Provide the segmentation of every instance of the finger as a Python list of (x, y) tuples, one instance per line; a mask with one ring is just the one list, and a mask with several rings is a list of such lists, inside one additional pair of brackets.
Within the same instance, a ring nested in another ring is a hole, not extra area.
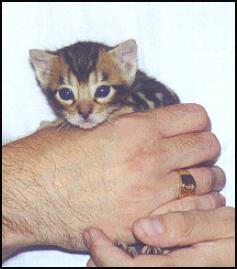
[(92, 259), (90, 258), (87, 263), (87, 267), (96, 267), (96, 266)]
[[(116, 131), (127, 138), (128, 134), (131, 133), (132, 134), (137, 133), (141, 134), (140, 130), (142, 129), (145, 134), (146, 139), (148, 135), (152, 135), (152, 137), (169, 137), (181, 134), (189, 133), (198, 132), (211, 129), (211, 125), (210, 120), (204, 108), (197, 104), (176, 104), (178, 105), (167, 106), (156, 109), (149, 110), (145, 112), (137, 113), (132, 113), (119, 117), (113, 121), (116, 128)], [(147, 134), (146, 130), (149, 130), (149, 133)]]
[(201, 105), (197, 104), (178, 104), (176, 105), (168, 106), (160, 108), (156, 110), (149, 111), (151, 120), (154, 121), (153, 125), (158, 126), (157, 130), (159, 134), (163, 137), (168, 137), (188, 133), (198, 132), (211, 129), (211, 125), (210, 120), (206, 111)]
[(177, 200), (172, 201), (160, 207), (151, 213), (151, 215), (159, 215), (167, 213), (180, 211), (201, 210), (209, 210), (224, 206), (226, 201), (224, 196), (217, 192), (213, 193), (212, 193), (200, 196), (195, 196), (187, 197)]
[(222, 207), (214, 210), (202, 211), (197, 211), (175, 212), (157, 216), (153, 216), (141, 219), (135, 222), (133, 226), (133, 231), (136, 237), (144, 243), (149, 245), (162, 247), (179, 246), (184, 246), (205, 241), (223, 239), (234, 235), (234, 209), (226, 207)]
[(109, 267), (121, 266), (125, 265), (128, 266), (132, 263), (132, 258), (126, 253), (116, 246), (114, 244), (101, 230), (95, 228), (91, 228), (83, 233), (83, 239), (90, 252), (92, 258), (95, 265), (104, 267), (111, 266)]
[[(138, 256), (134, 258), (134, 267), (141, 267), (139, 266), (148, 267), (199, 267), (234, 266), (235, 255), (234, 250), (234, 239), (225, 239), (204, 243), (199, 246), (195, 246), (179, 249), (171, 252), (167, 255), (162, 256), (162, 255), (157, 256), (151, 255), (145, 255)], [(228, 254), (228, 259), (227, 256), (227, 252)]]
[(211, 192), (220, 191), (224, 188), (226, 181), (226, 177), (224, 172), (220, 167), (216, 166), (211, 166), (213, 167), (201, 167), (188, 169), (188, 170), (192, 175), (194, 178), (196, 182), (196, 192), (194, 192), (198, 195), (207, 193)]
[[(207, 167), (193, 168), (187, 169), (193, 177), (196, 183), (196, 187), (195, 194), (198, 195), (202, 195), (211, 192), (215, 192), (219, 191), (223, 189), (226, 181), (225, 175), (222, 169), (216, 166), (217, 167)], [(179, 193), (181, 181), (178, 174), (176, 171), (171, 173), (167, 176), (161, 181), (159, 181), (159, 186), (156, 179), (153, 183), (154, 185), (153, 189), (156, 190), (157, 188), (156, 196), (157, 203), (160, 205), (163, 205), (173, 200), (177, 200)], [(166, 190), (161, 192), (160, 190)]]
[(159, 157), (159, 161), (164, 165), (162, 166), (170, 171), (182, 168), (187, 167), (195, 166), (204, 162), (212, 160), (217, 158), (220, 153), (220, 145), (218, 140), (214, 134), (209, 132), (204, 132), (200, 133), (187, 134), (181, 135), (170, 138), (163, 139), (159, 147), (160, 152), (162, 152)]

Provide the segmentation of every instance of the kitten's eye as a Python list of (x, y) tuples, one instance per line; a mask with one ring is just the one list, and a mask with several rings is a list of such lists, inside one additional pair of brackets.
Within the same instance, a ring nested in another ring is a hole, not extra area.
[(67, 88), (61, 88), (59, 91), (59, 95), (61, 99), (66, 100), (72, 100), (74, 99), (74, 95), (71, 89)]
[(99, 98), (103, 98), (107, 96), (110, 92), (110, 86), (107, 86), (106, 85), (98, 87), (95, 93), (95, 97)]

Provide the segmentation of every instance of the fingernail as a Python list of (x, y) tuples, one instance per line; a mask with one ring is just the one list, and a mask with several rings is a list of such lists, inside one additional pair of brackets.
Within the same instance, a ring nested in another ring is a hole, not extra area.
[(83, 239), (85, 244), (88, 249), (90, 249), (91, 243), (91, 237), (89, 233), (90, 232), (84, 232), (83, 235)]
[(149, 236), (154, 236), (158, 234), (162, 234), (164, 230), (164, 228), (160, 221), (156, 218), (152, 218), (150, 219), (143, 219), (139, 221), (139, 225), (140, 227), (144, 232), (146, 234)]

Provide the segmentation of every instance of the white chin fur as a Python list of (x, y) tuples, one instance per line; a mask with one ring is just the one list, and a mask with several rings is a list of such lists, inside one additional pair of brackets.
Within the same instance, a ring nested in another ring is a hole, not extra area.
[(103, 122), (107, 119), (107, 114), (103, 113), (99, 113), (95, 114), (92, 114), (90, 115), (88, 120), (86, 121), (79, 115), (78, 114), (71, 116), (73, 115), (67, 115), (66, 118), (68, 122), (75, 126), (77, 126), (83, 129), (89, 129), (93, 128), (99, 124)]
[(84, 122), (80, 123), (76, 126), (78, 126), (83, 129), (90, 129), (98, 125), (99, 123)]

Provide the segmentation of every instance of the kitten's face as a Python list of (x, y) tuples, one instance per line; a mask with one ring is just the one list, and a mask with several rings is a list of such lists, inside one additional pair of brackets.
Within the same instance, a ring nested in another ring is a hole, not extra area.
[(31, 62), (35, 71), (37, 79), (49, 100), (50, 103), (57, 114), (64, 118), (73, 125), (75, 125), (85, 129), (92, 128), (106, 120), (110, 114), (122, 106), (122, 101), (128, 93), (128, 89), (134, 80), (137, 69), (136, 44), (134, 40), (130, 40), (120, 44), (114, 48), (110, 48), (101, 44), (89, 42), (79, 42), (75, 44), (61, 49), (55, 52), (49, 52), (38, 50), (30, 50)]

